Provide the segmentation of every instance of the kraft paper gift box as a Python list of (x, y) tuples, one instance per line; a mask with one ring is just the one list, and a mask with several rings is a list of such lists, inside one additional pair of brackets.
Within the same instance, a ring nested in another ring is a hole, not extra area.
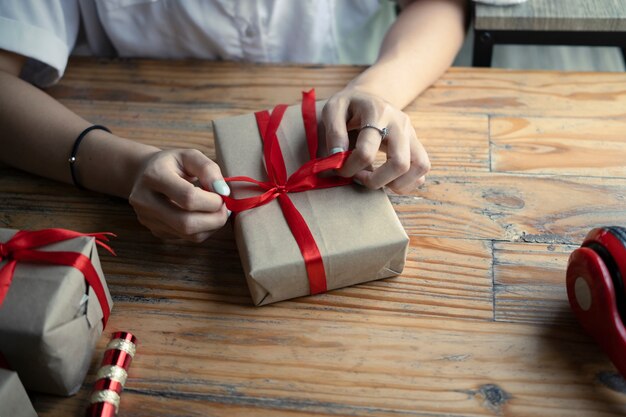
[(0, 417), (38, 417), (23, 386), (16, 372), (0, 368)]
[[(400, 274), (404, 266), (409, 240), (384, 190), (370, 190), (358, 185), (351, 185), (293, 193), (289, 196), (309, 227), (322, 255), (328, 290), (335, 289)], [(262, 305), (311, 294), (303, 257), (276, 199), (265, 205), (237, 213), (234, 220), (234, 231), (247, 282), (255, 305)], [(225, 177), (246, 176), (260, 180), (267, 180), (267, 173), (263, 158), (263, 144), (254, 114), (248, 114), (213, 121), (218, 162)], [(310, 160), (300, 104), (288, 107), (278, 128), (277, 135), (288, 175)], [(231, 183), (232, 196), (238, 199), (258, 195), (259, 191)], [(319, 156), (324, 156), (326, 147), (323, 138), (323, 126), (318, 124)], [(316, 102), (317, 120), (319, 119), (324, 102)]]
[[(73, 267), (42, 263), (18, 262), (16, 266), (12, 281), (3, 303), (0, 307), (0, 352), (10, 367), (18, 373), (26, 389), (60, 395), (72, 395), (79, 390), (87, 373), (96, 343), (103, 330), (103, 312), (93, 287), (87, 284), (85, 277), (81, 271)], [(78, 237), (35, 249), (47, 252), (78, 252), (89, 258), (103, 287), (110, 309), (112, 301), (104, 278), (94, 237)], [(0, 228), (0, 243), (7, 242), (18, 231)], [(7, 260), (0, 262), (0, 269), (6, 264)]]

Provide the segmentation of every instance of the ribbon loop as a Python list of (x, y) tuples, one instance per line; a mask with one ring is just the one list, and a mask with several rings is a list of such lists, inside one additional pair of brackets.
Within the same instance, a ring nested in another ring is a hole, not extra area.
[(8, 259), (10, 255), (10, 251), (7, 245), (3, 243), (0, 243), (0, 261), (5, 260), (3, 259)]
[(301, 109), (310, 160), (304, 164), (287, 178), (285, 164), (276, 133), (287, 107), (282, 104), (275, 107), (271, 114), (267, 111), (254, 113), (263, 143), (263, 154), (268, 178), (265, 182), (242, 176), (225, 178), (229, 182), (245, 182), (253, 184), (266, 191), (261, 195), (239, 199), (223, 197), (226, 207), (235, 213), (264, 205), (277, 198), (284, 216), (303, 256), (309, 281), (310, 294), (325, 292), (327, 288), (325, 270), (321, 254), (313, 236), (306, 222), (289, 197), (289, 193), (341, 186), (351, 183), (351, 179), (338, 177), (318, 177), (320, 173), (341, 168), (351, 152), (341, 152), (325, 158), (316, 158), (318, 146), (317, 119), (315, 97), (314, 89), (304, 93)]

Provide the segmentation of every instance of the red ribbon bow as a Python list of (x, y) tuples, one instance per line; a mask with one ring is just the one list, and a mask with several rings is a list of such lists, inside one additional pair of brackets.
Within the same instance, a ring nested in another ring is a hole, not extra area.
[(287, 222), (304, 258), (311, 294), (325, 292), (327, 288), (325, 272), (322, 257), (313, 236), (304, 219), (289, 197), (289, 193), (348, 185), (352, 179), (339, 177), (318, 177), (318, 173), (341, 168), (351, 152), (342, 152), (323, 158), (316, 158), (318, 146), (317, 121), (314, 90), (303, 92), (302, 113), (309, 153), (311, 160), (305, 163), (287, 178), (284, 160), (276, 133), (288, 105), (281, 104), (276, 106), (271, 113), (264, 111), (255, 113), (257, 123), (263, 143), (265, 165), (268, 176), (268, 181), (260, 181), (244, 176), (228, 177), (226, 181), (252, 183), (266, 191), (260, 195), (241, 199), (223, 197), (227, 207), (235, 213), (264, 205), (277, 198)]
[(103, 242), (109, 241), (108, 236), (116, 236), (109, 232), (85, 234), (65, 229), (46, 229), (37, 231), (18, 231), (7, 243), (0, 243), (0, 262), (5, 260), (9, 261), (0, 269), (0, 306), (1, 306), (9, 290), (14, 274), (17, 262), (26, 262), (45, 263), (68, 266), (76, 268), (82, 272), (87, 282), (94, 290), (103, 312), (103, 325), (106, 326), (110, 313), (110, 308), (103, 285), (89, 258), (81, 253), (71, 252), (52, 252), (40, 251), (33, 249), (62, 241), (84, 236), (94, 237), (98, 245), (115, 255), (114, 251)]

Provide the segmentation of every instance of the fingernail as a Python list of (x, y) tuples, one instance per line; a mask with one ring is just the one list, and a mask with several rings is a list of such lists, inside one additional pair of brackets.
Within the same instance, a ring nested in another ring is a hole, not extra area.
[(344, 152), (344, 148), (340, 147), (333, 147), (335, 148), (331, 148), (329, 152), (329, 155), (332, 155), (340, 152)]
[(232, 213), (232, 211), (227, 209), (227, 217), (231, 217), (230, 216)]
[(353, 182), (359, 185), (364, 186), (364, 184), (359, 180), (355, 178), (353, 178)]
[(212, 183), (213, 189), (216, 193), (225, 196), (229, 196), (231, 192), (229, 187), (225, 181), (223, 180), (217, 180)]

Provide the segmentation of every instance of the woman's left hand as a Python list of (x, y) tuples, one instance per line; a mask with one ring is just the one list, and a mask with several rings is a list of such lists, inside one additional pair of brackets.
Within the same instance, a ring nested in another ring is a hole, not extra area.
[[(430, 168), (430, 162), (427, 153), (419, 140), (407, 114), (378, 97), (353, 87), (348, 87), (330, 98), (323, 109), (322, 120), (325, 127), (328, 154), (349, 150), (348, 130), (360, 130), (356, 143), (352, 153), (338, 173), (344, 177), (349, 177), (369, 188), (376, 189), (387, 186), (395, 192), (401, 194), (409, 193), (424, 183), (426, 174)], [(386, 150), (387, 161), (375, 170), (371, 169), (379, 149)], [(389, 132), (384, 139), (381, 131), (385, 127)], [(362, 129), (366, 125), (377, 127)]]

